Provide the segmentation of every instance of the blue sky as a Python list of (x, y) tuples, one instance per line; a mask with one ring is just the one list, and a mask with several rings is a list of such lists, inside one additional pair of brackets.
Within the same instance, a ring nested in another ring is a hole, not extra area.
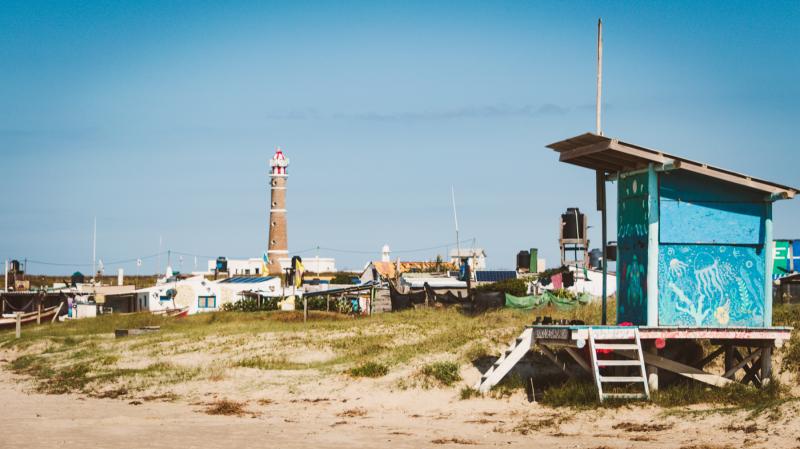
[[(599, 215), (594, 210), (593, 173), (560, 163), (545, 144), (594, 129), (596, 19), (602, 15), (605, 24), (604, 129), (607, 135), (790, 185), (800, 185), (795, 130), (800, 120), (800, 53), (800, 3), (704, 2), (351, 2), (5, 2), (0, 12), (0, 174), (5, 192), (0, 210), (0, 258), (24, 258), (67, 265), (29, 264), (32, 272), (67, 273), (90, 266), (92, 217), (98, 222), (98, 257), (108, 262), (152, 255), (161, 248), (207, 256), (258, 257), (266, 247), (267, 161), (279, 144), (291, 160), (288, 196), (290, 251), (321, 247), (353, 251), (321, 250), (320, 255), (336, 257), (340, 268), (358, 268), (378, 255), (384, 242), (398, 250), (440, 246), (454, 241), (449, 186), (455, 186), (462, 238), (472, 238), (487, 251), (491, 267), (512, 267), (518, 250), (537, 246), (552, 265), (557, 258), (557, 219), (565, 207), (578, 206), (590, 213), (593, 241), (599, 245)], [(775, 204), (775, 237), (800, 237), (800, 200)], [(443, 249), (396, 254), (407, 260), (432, 258)], [(141, 272), (155, 271), (157, 258), (146, 259)], [(182, 270), (193, 270), (193, 257), (186, 256)]]

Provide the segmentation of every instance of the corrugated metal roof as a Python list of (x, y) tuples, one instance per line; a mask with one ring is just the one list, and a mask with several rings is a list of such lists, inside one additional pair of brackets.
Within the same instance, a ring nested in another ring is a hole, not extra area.
[(221, 280), (219, 283), (234, 283), (241, 284), (248, 283), (246, 284), (265, 282), (270, 280), (274, 278), (274, 276), (260, 277), (251, 277), (233, 277)]
[(685, 170), (780, 196), (784, 198), (792, 198), (800, 189), (760, 179), (655, 150), (628, 143), (615, 139), (590, 133), (587, 133), (547, 145), (547, 147), (560, 153), (559, 160), (563, 162), (609, 173), (620, 173), (647, 168), (650, 163)]

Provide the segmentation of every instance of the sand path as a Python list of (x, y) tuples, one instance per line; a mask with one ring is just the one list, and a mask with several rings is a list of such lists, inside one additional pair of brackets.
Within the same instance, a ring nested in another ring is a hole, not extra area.
[[(322, 384), (294, 394), (274, 390), (260, 397), (274, 397), (272, 403), (261, 403), (251, 398), (246, 408), (251, 412), (241, 417), (206, 415), (202, 403), (142, 401), (139, 405), (130, 404), (131, 399), (101, 399), (70, 395), (46, 395), (29, 392), (29, 383), (5, 371), (0, 382), (0, 396), (6, 416), (0, 448), (213, 448), (254, 447), (294, 448), (301, 447), (346, 448), (395, 447), (401, 448), (441, 447), (534, 447), (613, 448), (653, 447), (657, 448), (800, 447), (800, 427), (794, 413), (768, 425), (762, 417), (756, 423), (757, 430), (729, 429), (730, 425), (745, 424), (742, 415), (712, 415), (699, 418), (662, 417), (654, 407), (586, 411), (554, 410), (526, 402), (524, 398), (458, 400), (456, 390), (378, 391), (367, 383), (354, 383), (332, 394)], [(665, 425), (664, 430), (612, 428), (622, 423)]]

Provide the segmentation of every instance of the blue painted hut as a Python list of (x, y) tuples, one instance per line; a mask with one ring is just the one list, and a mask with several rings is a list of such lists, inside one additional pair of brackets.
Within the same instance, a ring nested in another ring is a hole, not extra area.
[(646, 326), (702, 327), (707, 328), (732, 327), (763, 328), (772, 325), (772, 290), (771, 285), (773, 261), (772, 206), (776, 200), (794, 198), (798, 189), (748, 176), (595, 134), (588, 133), (547, 146), (560, 154), (560, 161), (596, 170), (598, 182), (598, 210), (605, 207), (606, 181), (617, 181), (617, 321)]

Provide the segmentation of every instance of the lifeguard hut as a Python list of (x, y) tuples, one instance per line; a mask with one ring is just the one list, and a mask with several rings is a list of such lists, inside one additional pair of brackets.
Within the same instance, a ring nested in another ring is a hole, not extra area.
[[(559, 154), (559, 161), (591, 169), (596, 174), (598, 209), (602, 211), (604, 236), (606, 183), (617, 183), (617, 318), (618, 326), (529, 326), (481, 380), (478, 387), (484, 391), (499, 381), (534, 343), (563, 368), (550, 346), (565, 347), (572, 358), (596, 380), (600, 400), (616, 395), (602, 392), (606, 383), (642, 383), (643, 393), (616, 397), (649, 396), (649, 390), (658, 388), (658, 369), (718, 386), (734, 381), (763, 385), (771, 375), (771, 348), (790, 337), (791, 328), (772, 326), (772, 277), (773, 257), (772, 206), (775, 201), (794, 198), (798, 189), (734, 172), (593, 133), (588, 133), (547, 145)], [(670, 358), (659, 352), (670, 340), (707, 340), (714, 349), (695, 360)], [(704, 370), (705, 366), (724, 353), (724, 373), (716, 374)], [(622, 376), (603, 373), (608, 366), (630, 366), (637, 373)], [(597, 352), (605, 348), (619, 355), (602, 361)]]

